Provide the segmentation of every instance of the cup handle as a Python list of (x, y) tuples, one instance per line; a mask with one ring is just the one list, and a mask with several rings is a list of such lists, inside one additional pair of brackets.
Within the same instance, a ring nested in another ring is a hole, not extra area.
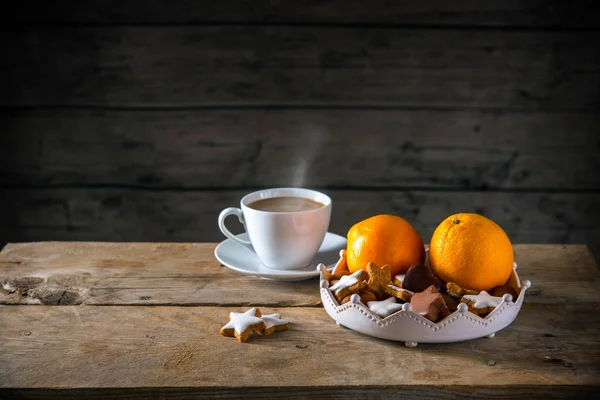
[(237, 216), (240, 223), (245, 227), (245, 223), (242, 211), (241, 209), (234, 207), (230, 207), (223, 210), (220, 214), (218, 218), (218, 224), (221, 231), (226, 237), (250, 250), (254, 252), (254, 250), (250, 241), (242, 239), (238, 237), (229, 231), (225, 225), (225, 220), (229, 215), (233, 215)]

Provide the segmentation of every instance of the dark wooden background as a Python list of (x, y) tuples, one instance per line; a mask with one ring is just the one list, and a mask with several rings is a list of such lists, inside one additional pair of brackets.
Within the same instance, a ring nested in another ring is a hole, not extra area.
[(289, 1), (192, 1), (154, 0), (145, 2), (53, 0), (45, 3), (23, 0), (2, 12), (0, 71), (0, 169), (1, 205), (0, 242), (43, 240), (166, 241), (221, 241), (216, 222), (217, 213), (253, 189), (283, 185), (299, 185), (321, 189), (335, 200), (331, 231), (344, 234), (353, 222), (376, 213), (393, 213), (412, 221), (427, 242), (436, 225), (452, 212), (471, 211), (487, 215), (504, 227), (514, 242), (587, 243), (597, 254), (600, 249), (600, 7), (595, 1), (377, 1), (373, 0)]

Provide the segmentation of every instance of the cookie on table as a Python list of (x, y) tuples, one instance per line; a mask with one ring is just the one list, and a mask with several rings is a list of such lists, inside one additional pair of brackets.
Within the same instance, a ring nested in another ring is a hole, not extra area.
[(278, 331), (282, 331), (290, 329), (290, 323), (281, 319), (281, 315), (278, 313), (273, 313), (275, 314), (265, 315), (260, 318), (265, 322), (265, 327), (263, 330), (257, 331), (258, 334), (264, 336), (268, 336)]
[(266, 324), (261, 317), (261, 311), (257, 308), (252, 308), (243, 313), (231, 312), (230, 315), (230, 320), (226, 325), (221, 328), (220, 333), (223, 336), (230, 337), (234, 337), (241, 342), (246, 342), (253, 331), (254, 332), (259, 333), (265, 329)]

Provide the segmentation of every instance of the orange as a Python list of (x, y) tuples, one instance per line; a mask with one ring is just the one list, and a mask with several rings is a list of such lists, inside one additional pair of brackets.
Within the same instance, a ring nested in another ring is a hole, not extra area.
[(347, 263), (350, 271), (354, 272), (360, 269), (364, 269), (369, 262), (373, 262), (379, 266), (390, 265), (392, 276), (405, 273), (410, 266), (423, 263), (425, 258), (424, 244), (419, 234), (410, 223), (399, 217), (391, 215), (377, 215), (357, 223), (351, 227), (348, 233), (347, 254)]
[(502, 228), (491, 220), (481, 215), (469, 213), (460, 213), (449, 216), (437, 227), (431, 239), (429, 254), (430, 263), (433, 273), (445, 282), (453, 282), (466, 289), (481, 291), (484, 290), (488, 291), (497, 286), (505, 284), (511, 274), (514, 258), (511, 242)]

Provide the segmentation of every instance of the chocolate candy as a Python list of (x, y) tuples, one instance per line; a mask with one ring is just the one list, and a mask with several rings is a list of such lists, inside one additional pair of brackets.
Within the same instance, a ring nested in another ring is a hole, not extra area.
[(513, 302), (517, 300), (518, 295), (515, 289), (512, 287), (508, 285), (503, 285), (493, 288), (490, 292), (491, 295), (497, 297), (501, 297), (505, 294), (511, 294), (512, 296)]
[(438, 291), (441, 287), (441, 281), (434, 275), (429, 267), (423, 264), (419, 264), (409, 268), (402, 282), (402, 288), (415, 292), (422, 292), (430, 286), (433, 285)]
[(438, 315), (438, 320), (441, 320), (451, 315), (453, 313), (446, 307), (445, 307), (441, 309)]
[(415, 293), (412, 297), (410, 303), (414, 312), (434, 322), (438, 319), (439, 314), (442, 309), (446, 308), (446, 305), (441, 295), (433, 284), (420, 293)]
[(451, 312), (457, 311), (458, 303), (453, 297), (445, 293), (442, 293), (442, 296), (447, 307)]

